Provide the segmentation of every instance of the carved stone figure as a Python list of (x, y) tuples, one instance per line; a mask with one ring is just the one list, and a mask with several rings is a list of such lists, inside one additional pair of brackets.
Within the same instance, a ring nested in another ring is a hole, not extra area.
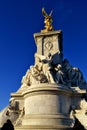
[(47, 78), (49, 83), (55, 83), (55, 82), (52, 75), (51, 69), (49, 65), (50, 64), (44, 64), (43, 62), (43, 71)]
[(30, 79), (31, 71), (28, 69), (25, 75), (26, 76), (23, 76), (22, 80), (22, 84), (30, 85)]
[(41, 59), (43, 59), (43, 56), (39, 54), (35, 53), (34, 57), (35, 55), (35, 66), (38, 66), (39, 71), (42, 71), (42, 63)]
[(73, 71), (75, 72), (74, 79), (76, 82), (77, 86), (84, 85), (86, 85), (86, 82), (84, 78), (82, 73), (79, 68), (73, 67)]
[(86, 82), (84, 78), (82, 73), (79, 68), (74, 67), (70, 65), (70, 63), (69, 62), (66, 58), (63, 62), (64, 73), (66, 74), (67, 81), (71, 83), (71, 86), (79, 86), (86, 85)]
[(72, 67), (67, 59), (64, 59), (63, 64), (64, 73), (66, 73), (67, 79), (68, 80), (70, 81), (72, 77), (71, 78), (72, 74)]
[(39, 63), (33, 66), (30, 66), (30, 69), (25, 73), (27, 74), (23, 77), (22, 82), (22, 84), (25, 84), (30, 86), (30, 85), (38, 83), (44, 83), (48, 82), (47, 78), (46, 77), (42, 71), (42, 64), (41, 67)]
[(31, 66), (30, 69), (31, 72), (30, 81), (31, 84), (40, 83), (47, 82), (47, 78), (46, 77), (43, 73), (44, 72), (40, 71), (38, 66), (37, 65), (35, 66)]
[[(74, 126), (76, 122), (76, 118), (84, 127), (84, 129), (87, 129), (87, 113), (86, 115), (87, 111), (87, 103), (85, 99), (82, 99), (79, 104), (79, 106), (75, 107), (74, 105), (74, 108), (72, 108), (70, 115), (73, 120), (73, 126)], [(82, 130), (82, 129), (81, 128), (81, 130)]]
[(48, 56), (44, 56), (37, 54), (35, 55), (40, 59), (39, 62), (40, 60), (40, 65), (42, 65), (42, 68), (41, 66), (43, 74), (45, 75), (49, 83), (55, 83), (52, 72), (52, 66), (53, 68), (52, 63), (52, 56), (49, 52)]
[(45, 24), (45, 29), (40, 31), (45, 33), (46, 32), (53, 31), (54, 30), (52, 24), (53, 20), (52, 19), (52, 10), (49, 15), (48, 15), (44, 9), (43, 7), (42, 9), (42, 13), (45, 18), (44, 22)]
[(23, 109), (19, 112), (19, 116), (15, 123), (14, 122), (15, 127), (17, 125), (18, 126), (22, 124), (22, 118), (25, 114), (25, 110), (23, 106)]
[(19, 102), (14, 100), (14, 98), (11, 98), (9, 102), (9, 108), (10, 110), (19, 111)]
[(64, 73), (63, 73), (61, 64), (58, 64), (56, 68), (55, 68), (57, 72), (56, 73), (56, 83), (60, 83), (65, 84), (64, 80), (63, 79)]

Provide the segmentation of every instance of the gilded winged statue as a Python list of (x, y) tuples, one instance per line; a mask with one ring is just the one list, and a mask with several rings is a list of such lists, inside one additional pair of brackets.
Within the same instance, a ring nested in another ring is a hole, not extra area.
[(44, 22), (45, 24), (45, 29), (41, 30), (42, 33), (49, 32), (49, 31), (53, 31), (54, 29), (52, 25), (53, 20), (52, 17), (52, 10), (49, 15), (47, 14), (44, 8), (42, 8), (42, 13), (45, 18)]

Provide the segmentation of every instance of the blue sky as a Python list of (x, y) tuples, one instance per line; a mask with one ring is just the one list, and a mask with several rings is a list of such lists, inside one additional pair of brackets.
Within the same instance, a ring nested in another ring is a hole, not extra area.
[(87, 0), (30, 0), (0, 0), (0, 111), (6, 106), (8, 105), (10, 96), (10, 93), (15, 92), (16, 92), (21, 85), (21, 81), (22, 77), (26, 72), (29, 67), (29, 66), (34, 64), (34, 54), (36, 51), (36, 47), (35, 42), (33, 36), (34, 33), (40, 32), (40, 30), (44, 28), (43, 18), (41, 10), (43, 6), (44, 7), (48, 13), (52, 10), (53, 10), (53, 23), (55, 30), (62, 30), (63, 32), (63, 46), (64, 58), (68, 58), (68, 59), (72, 65), (80, 68), (83, 73), (86, 80), (87, 81), (87, 50)]

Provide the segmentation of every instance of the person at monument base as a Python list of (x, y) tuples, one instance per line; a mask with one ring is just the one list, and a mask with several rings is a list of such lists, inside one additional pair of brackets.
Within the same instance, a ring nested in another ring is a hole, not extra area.
[(11, 121), (9, 119), (5, 122), (7, 123), (4, 123), (1, 129), (2, 130), (14, 130), (14, 127)]

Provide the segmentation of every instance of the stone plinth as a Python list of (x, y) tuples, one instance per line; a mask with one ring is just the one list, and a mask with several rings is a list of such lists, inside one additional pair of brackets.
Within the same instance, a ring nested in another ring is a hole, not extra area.
[(50, 53), (53, 57), (53, 61), (56, 65), (57, 64), (62, 62), (62, 50), (63, 52), (62, 43), (62, 31), (50, 31), (52, 32), (42, 33), (35, 33), (34, 36), (37, 48), (37, 53), (41, 55), (43, 55), (47, 57), (49, 54)]
[[(65, 130), (72, 129), (71, 124), (72, 126), (72, 118), (71, 120), (69, 114), (70, 108), (70, 106), (78, 104), (80, 99), (81, 95), (83, 95), (82, 93), (76, 94), (78, 93), (73, 93), (72, 90), (64, 86), (59, 85), (59, 86), (55, 84), (40, 84), (36, 85), (33, 85), (29, 87), (26, 91), (22, 93), (24, 98), (25, 115), (24, 116), (22, 120), (22, 124), (21, 127), (16, 127), (15, 126), (16, 130), (25, 130), (29, 129), (34, 130), (55, 130)], [(73, 104), (72, 99), (73, 96), (73, 100), (75, 104)]]

